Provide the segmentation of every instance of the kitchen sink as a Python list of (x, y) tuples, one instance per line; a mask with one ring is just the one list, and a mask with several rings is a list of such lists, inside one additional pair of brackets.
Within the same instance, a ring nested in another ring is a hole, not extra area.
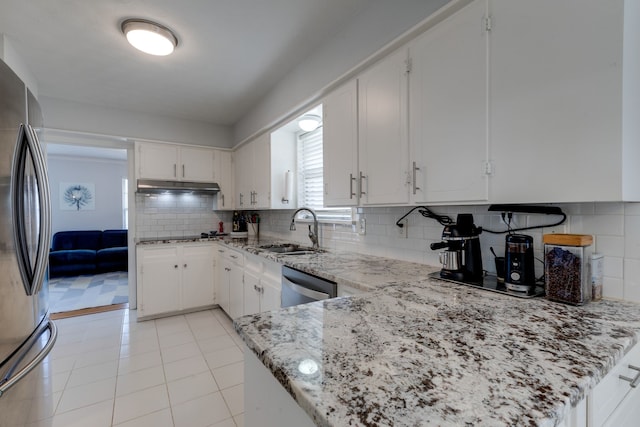
[(284, 255), (302, 255), (323, 252), (321, 249), (315, 249), (311, 247), (298, 245), (299, 244), (274, 244), (261, 246), (259, 248), (267, 251)]

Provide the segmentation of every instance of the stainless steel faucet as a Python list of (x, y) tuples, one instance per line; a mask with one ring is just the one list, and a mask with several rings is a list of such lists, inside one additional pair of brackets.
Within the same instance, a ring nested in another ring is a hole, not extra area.
[(311, 213), (313, 217), (314, 221), (313, 228), (313, 232), (311, 229), (311, 225), (309, 225), (309, 232), (308, 236), (312, 242), (312, 247), (315, 249), (319, 249), (318, 238), (318, 222), (316, 214), (313, 209), (305, 207), (301, 207), (294, 212), (292, 216), (290, 227), (290, 231), (295, 231), (296, 229), (295, 222), (295, 218), (297, 214), (301, 211), (307, 211)]

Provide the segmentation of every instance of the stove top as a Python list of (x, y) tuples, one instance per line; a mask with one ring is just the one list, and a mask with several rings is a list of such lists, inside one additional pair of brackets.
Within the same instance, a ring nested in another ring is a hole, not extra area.
[(468, 286), (485, 290), (504, 294), (520, 298), (531, 298), (540, 297), (545, 295), (543, 284), (537, 284), (531, 293), (518, 292), (507, 289), (504, 283), (498, 283), (496, 275), (486, 274), (483, 278), (483, 282), (467, 282), (448, 279), (440, 277), (440, 271), (429, 274), (429, 277), (445, 281)]

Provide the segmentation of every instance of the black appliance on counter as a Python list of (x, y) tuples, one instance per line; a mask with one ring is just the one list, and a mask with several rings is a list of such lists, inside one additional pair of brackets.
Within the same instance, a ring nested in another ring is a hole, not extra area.
[(505, 285), (508, 290), (519, 292), (530, 292), (536, 285), (533, 245), (533, 239), (531, 236), (522, 234), (508, 234), (505, 240)]
[(445, 279), (458, 281), (471, 282), (482, 282), (484, 273), (483, 270), (479, 236), (482, 230), (475, 226), (472, 214), (465, 213), (458, 214), (455, 224), (446, 225), (442, 233), (442, 242), (430, 244), (432, 250), (446, 249), (439, 253), (439, 259), (442, 265), (440, 273), (440, 277)]

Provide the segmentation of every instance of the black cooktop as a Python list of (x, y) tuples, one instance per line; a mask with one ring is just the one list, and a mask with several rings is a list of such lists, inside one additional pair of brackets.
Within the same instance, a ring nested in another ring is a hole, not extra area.
[(528, 293), (524, 292), (518, 292), (507, 289), (504, 283), (499, 283), (497, 280), (497, 276), (490, 274), (486, 274), (483, 278), (482, 282), (467, 282), (448, 279), (440, 277), (440, 271), (429, 274), (429, 277), (477, 288), (499, 293), (521, 298), (533, 298), (543, 296), (545, 295), (543, 284), (536, 284), (536, 285), (532, 292)]

